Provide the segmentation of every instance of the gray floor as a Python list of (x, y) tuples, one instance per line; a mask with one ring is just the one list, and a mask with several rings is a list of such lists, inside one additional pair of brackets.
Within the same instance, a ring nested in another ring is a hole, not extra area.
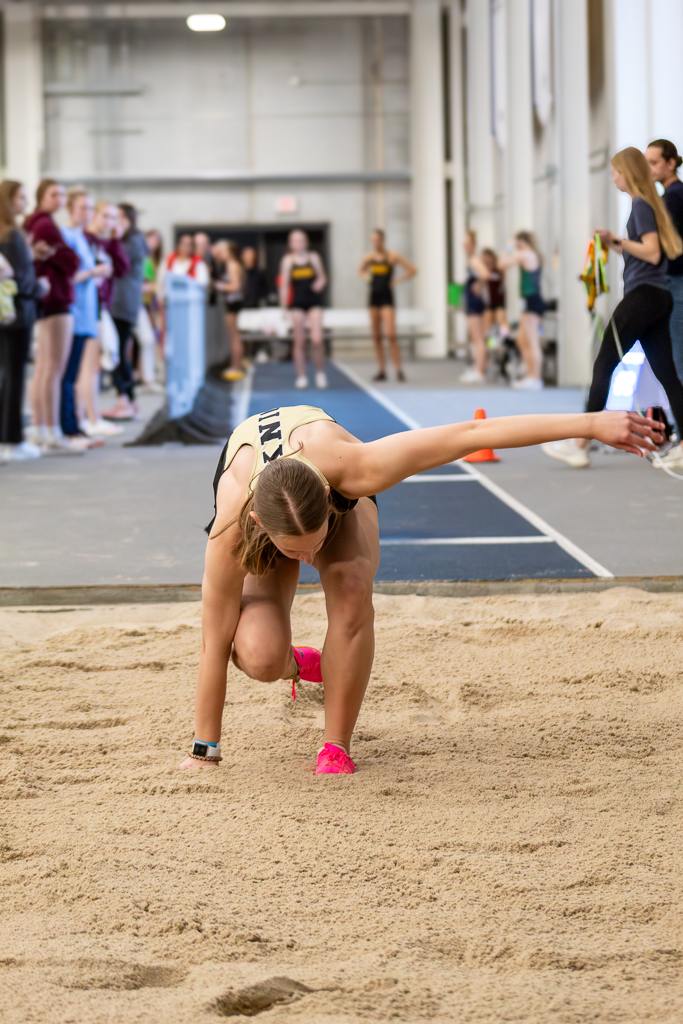
[[(683, 575), (683, 485), (635, 456), (611, 450), (591, 453), (592, 465), (588, 470), (574, 470), (547, 458), (538, 447), (501, 452), (501, 462), (477, 467), (617, 576)], [(408, 385), (387, 384), (371, 385), (421, 426), (439, 425), (473, 416), (475, 408), (483, 407), (489, 416), (529, 413), (578, 412), (583, 410), (584, 395), (580, 389), (547, 389), (539, 393), (525, 393), (499, 387), (454, 388), (459, 370), (453, 360), (440, 363), (421, 363), (408, 367)], [(351, 362), (344, 364), (369, 383), (375, 368), (368, 362)], [(447, 388), (432, 385), (445, 381)]]
[[(205, 542), (203, 528), (212, 515), (211, 482), (220, 447), (123, 448), (118, 440), (78, 458), (48, 458), (28, 463), (0, 466), (0, 586), (45, 586), (146, 583), (196, 583), (201, 580)], [(683, 484), (671, 479), (642, 461), (623, 454), (596, 454), (591, 470), (575, 471), (546, 459), (538, 448), (505, 452), (500, 463), (483, 467), (485, 473), (618, 576), (683, 575)], [(409, 385), (383, 385), (380, 392), (425, 427), (470, 417), (479, 405), (490, 415), (528, 412), (577, 411), (583, 403), (580, 391), (551, 389), (539, 394), (522, 394), (498, 387), (456, 390), (457, 367), (449, 361), (409, 365)], [(367, 381), (375, 370), (370, 362), (350, 364)], [(130, 424), (122, 441), (138, 434), (141, 424)], [(159, 402), (149, 397), (145, 408), (149, 415)]]
[[(34, 461), (0, 466), (0, 586), (62, 586), (103, 584), (195, 583), (201, 580), (206, 536), (203, 531), (213, 512), (212, 481), (221, 446), (166, 445), (158, 448), (124, 448), (122, 443), (140, 434), (142, 423), (127, 424), (125, 434), (79, 457), (50, 457)], [(159, 406), (159, 398), (142, 398), (143, 412), (149, 415)]]

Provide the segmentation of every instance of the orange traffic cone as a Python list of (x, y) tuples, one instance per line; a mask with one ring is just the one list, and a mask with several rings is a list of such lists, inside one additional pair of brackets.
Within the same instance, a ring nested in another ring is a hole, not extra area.
[[(464, 457), (464, 461), (471, 463), (490, 462), (500, 461), (499, 457), (496, 455), (492, 449), (483, 449), (474, 452)], [(486, 419), (486, 412), (482, 409), (476, 409), (474, 416), (474, 420), (481, 420)]]

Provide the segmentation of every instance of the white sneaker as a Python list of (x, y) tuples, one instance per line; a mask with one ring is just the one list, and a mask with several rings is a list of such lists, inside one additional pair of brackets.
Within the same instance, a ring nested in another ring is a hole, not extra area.
[(71, 455), (83, 455), (86, 449), (74, 443), (67, 438), (52, 436), (47, 439), (41, 447), (41, 453), (46, 456)]
[(513, 389), (520, 390), (531, 390), (536, 391), (541, 390), (545, 387), (543, 381), (539, 379), (529, 377), (525, 377), (519, 380), (513, 381), (511, 385)]
[(10, 450), (12, 446), (4, 444), (0, 445), (0, 465), (8, 463), (11, 459), (11, 455)]
[(486, 379), (484, 374), (479, 371), (474, 367), (471, 367), (464, 372), (459, 378), (459, 382), (463, 384), (480, 384), (485, 383)]
[(675, 470), (683, 470), (683, 446), (679, 444), (664, 455), (662, 456), (655, 455), (652, 459), (652, 465), (656, 468), (667, 468)]
[(297, 377), (294, 383), (294, 387), (297, 389), (306, 389), (309, 385), (308, 378), (304, 375), (302, 375)]
[(94, 423), (86, 420), (80, 424), (83, 433), (88, 437), (104, 437), (117, 436), (124, 432), (124, 428), (114, 423), (100, 419)]
[(564, 462), (574, 468), (587, 468), (590, 464), (590, 459), (587, 450), (579, 447), (573, 439), (563, 440), (545, 443), (541, 445), (543, 452), (551, 458)]
[(25, 438), (30, 444), (40, 447), (45, 443), (46, 435), (41, 428), (34, 426), (30, 426), (24, 430)]
[(328, 387), (328, 383), (325, 371), (318, 371), (315, 375), (315, 380), (316, 388), (321, 389), (325, 389)]
[(28, 441), (21, 442), (23, 443), (8, 446), (10, 450), (8, 458), (12, 461), (23, 461), (33, 459), (40, 458), (42, 453), (40, 447)]

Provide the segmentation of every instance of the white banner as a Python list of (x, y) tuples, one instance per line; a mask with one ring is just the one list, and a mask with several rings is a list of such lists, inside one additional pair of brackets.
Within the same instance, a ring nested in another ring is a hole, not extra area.
[(532, 65), (533, 99), (534, 107), (541, 125), (545, 127), (549, 121), (553, 103), (551, 51), (552, 49), (551, 0), (532, 0)]
[(490, 16), (491, 20), (491, 94), (492, 132), (500, 148), (505, 149), (507, 141), (507, 87), (506, 32), (506, 7), (505, 0), (491, 0)]

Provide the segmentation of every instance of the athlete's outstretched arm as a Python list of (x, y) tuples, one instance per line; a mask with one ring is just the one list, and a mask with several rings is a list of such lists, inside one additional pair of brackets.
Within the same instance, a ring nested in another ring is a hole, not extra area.
[(660, 423), (652, 419), (626, 412), (600, 412), (583, 414), (527, 415), (471, 421), (398, 433), (366, 444), (345, 444), (340, 447), (335, 487), (348, 497), (359, 497), (385, 490), (411, 475), (452, 462), (482, 448), (513, 448), (570, 438), (594, 438), (614, 447), (642, 456), (641, 448), (654, 449), (663, 439)]

